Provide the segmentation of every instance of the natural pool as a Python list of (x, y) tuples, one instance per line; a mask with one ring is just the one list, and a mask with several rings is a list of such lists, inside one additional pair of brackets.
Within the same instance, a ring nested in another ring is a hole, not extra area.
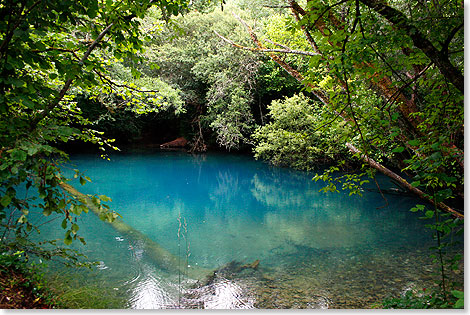
[[(78, 168), (92, 178), (92, 182), (83, 186), (73, 183), (82, 193), (104, 194), (112, 198), (111, 207), (122, 215), (122, 220), (154, 241), (176, 258), (178, 266), (164, 269), (147, 253), (139, 240), (117, 231), (90, 213), (79, 218), (80, 234), (87, 239), (87, 246), (74, 245), (91, 259), (101, 261), (94, 271), (63, 271), (51, 266), (53, 271), (69, 277), (71, 286), (97, 286), (102, 295), (112, 297), (109, 303), (98, 307), (120, 308), (366, 308), (393, 293), (399, 293), (408, 288), (432, 285), (433, 268), (427, 248), (432, 245), (432, 238), (417, 215), (408, 210), (420, 200), (402, 195), (387, 195), (388, 205), (378, 192), (367, 191), (363, 197), (319, 192), (323, 184), (311, 180), (313, 174), (268, 166), (247, 156), (222, 154), (191, 155), (177, 150), (111, 155), (111, 162), (92, 155), (72, 155), (69, 169)], [(42, 233), (43, 237), (63, 237), (63, 230), (59, 227)], [(395, 187), (385, 178), (379, 177), (381, 188)], [(210, 277), (192, 279), (195, 270)]]

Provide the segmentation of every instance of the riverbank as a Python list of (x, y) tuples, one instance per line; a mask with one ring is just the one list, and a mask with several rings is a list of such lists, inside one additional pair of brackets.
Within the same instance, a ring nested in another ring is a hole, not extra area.
[(8, 267), (3, 266), (0, 271), (0, 288), (1, 292), (0, 299), (0, 309), (50, 309), (57, 308), (55, 301), (56, 299), (50, 291), (44, 287), (44, 283), (38, 278), (42, 277), (33, 270), (20, 270), (14, 266)]

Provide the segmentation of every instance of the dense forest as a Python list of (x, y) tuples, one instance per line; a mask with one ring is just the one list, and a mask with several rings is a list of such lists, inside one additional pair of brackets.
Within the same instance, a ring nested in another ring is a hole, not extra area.
[[(324, 192), (346, 190), (352, 194), (363, 194), (362, 185), (374, 181), (375, 174), (381, 173), (393, 180), (400, 192), (413, 194), (423, 201), (410, 211), (420, 212), (430, 221), (428, 233), (435, 235), (437, 244), (432, 257), (442, 268), (442, 280), (427, 305), (431, 307), (463, 307), (463, 292), (453, 288), (444, 273), (456, 267), (462, 257), (458, 255), (444, 262), (449, 236), (457, 230), (463, 231), (464, 203), (464, 3), (457, 0), (340, 0), (273, 0), (189, 1), (185, 0), (131, 1), (97, 0), (64, 1), (0, 0), (0, 45), (0, 173), (1, 267), (2, 279), (13, 270), (26, 272), (34, 257), (62, 260), (69, 264), (81, 265), (80, 256), (66, 246), (78, 241), (87, 242), (80, 235), (76, 217), (88, 212), (87, 201), (64, 190), (62, 185), (69, 180), (60, 168), (71, 152), (97, 152), (104, 159), (113, 151), (136, 147), (158, 147), (179, 138), (174, 144), (195, 155), (214, 150), (249, 153), (273, 165), (315, 172), (314, 180), (324, 182)], [(29, 239), (30, 234), (42, 228), (27, 218), (34, 207), (48, 217), (53, 213), (62, 215), (63, 241), (38, 244)], [(113, 221), (117, 216), (107, 196), (88, 196), (99, 211), (101, 220)], [(83, 185), (92, 180), (92, 175), (76, 170), (75, 176)], [(25, 197), (16, 192), (20, 186), (37, 193), (37, 197)], [(411, 301), (394, 307), (417, 307)]]

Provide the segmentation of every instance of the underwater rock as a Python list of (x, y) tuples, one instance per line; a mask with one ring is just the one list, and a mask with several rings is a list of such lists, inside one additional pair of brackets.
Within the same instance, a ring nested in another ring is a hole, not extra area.
[(257, 269), (259, 265), (260, 261), (259, 259), (257, 260), (256, 260), (250, 264), (246, 264), (242, 266), (241, 265), (241, 270), (250, 268), (254, 270), (258, 270)]

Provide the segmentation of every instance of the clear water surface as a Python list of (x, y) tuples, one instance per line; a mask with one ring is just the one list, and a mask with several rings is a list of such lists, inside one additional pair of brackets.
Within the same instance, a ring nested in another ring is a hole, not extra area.
[[(111, 207), (121, 214), (124, 222), (144, 234), (176, 258), (178, 266), (174, 269), (162, 268), (145, 250), (140, 241), (117, 231), (91, 213), (80, 216), (80, 234), (86, 238), (87, 246), (74, 245), (91, 259), (101, 261), (95, 271), (75, 274), (77, 285), (100, 285), (104, 292), (111, 292), (122, 300), (122, 304), (107, 305), (114, 308), (366, 308), (393, 293), (397, 294), (411, 287), (430, 285), (433, 272), (427, 250), (432, 240), (418, 216), (408, 210), (419, 200), (402, 195), (386, 195), (386, 202), (377, 191), (374, 183), (369, 186), (363, 197), (351, 196), (346, 193), (319, 193), (323, 183), (311, 181), (312, 174), (271, 166), (247, 156), (223, 154), (190, 155), (184, 152), (155, 151), (145, 153), (119, 154), (111, 156), (111, 161), (101, 159), (95, 155), (73, 155), (65, 170), (71, 174), (73, 168), (78, 168), (92, 178), (92, 182), (82, 186), (76, 181), (72, 184), (83, 193), (104, 194), (112, 198)], [(42, 237), (63, 237), (63, 230), (55, 223)], [(388, 179), (378, 176), (381, 188), (395, 187)], [(188, 269), (201, 271), (205, 276), (194, 279)]]

